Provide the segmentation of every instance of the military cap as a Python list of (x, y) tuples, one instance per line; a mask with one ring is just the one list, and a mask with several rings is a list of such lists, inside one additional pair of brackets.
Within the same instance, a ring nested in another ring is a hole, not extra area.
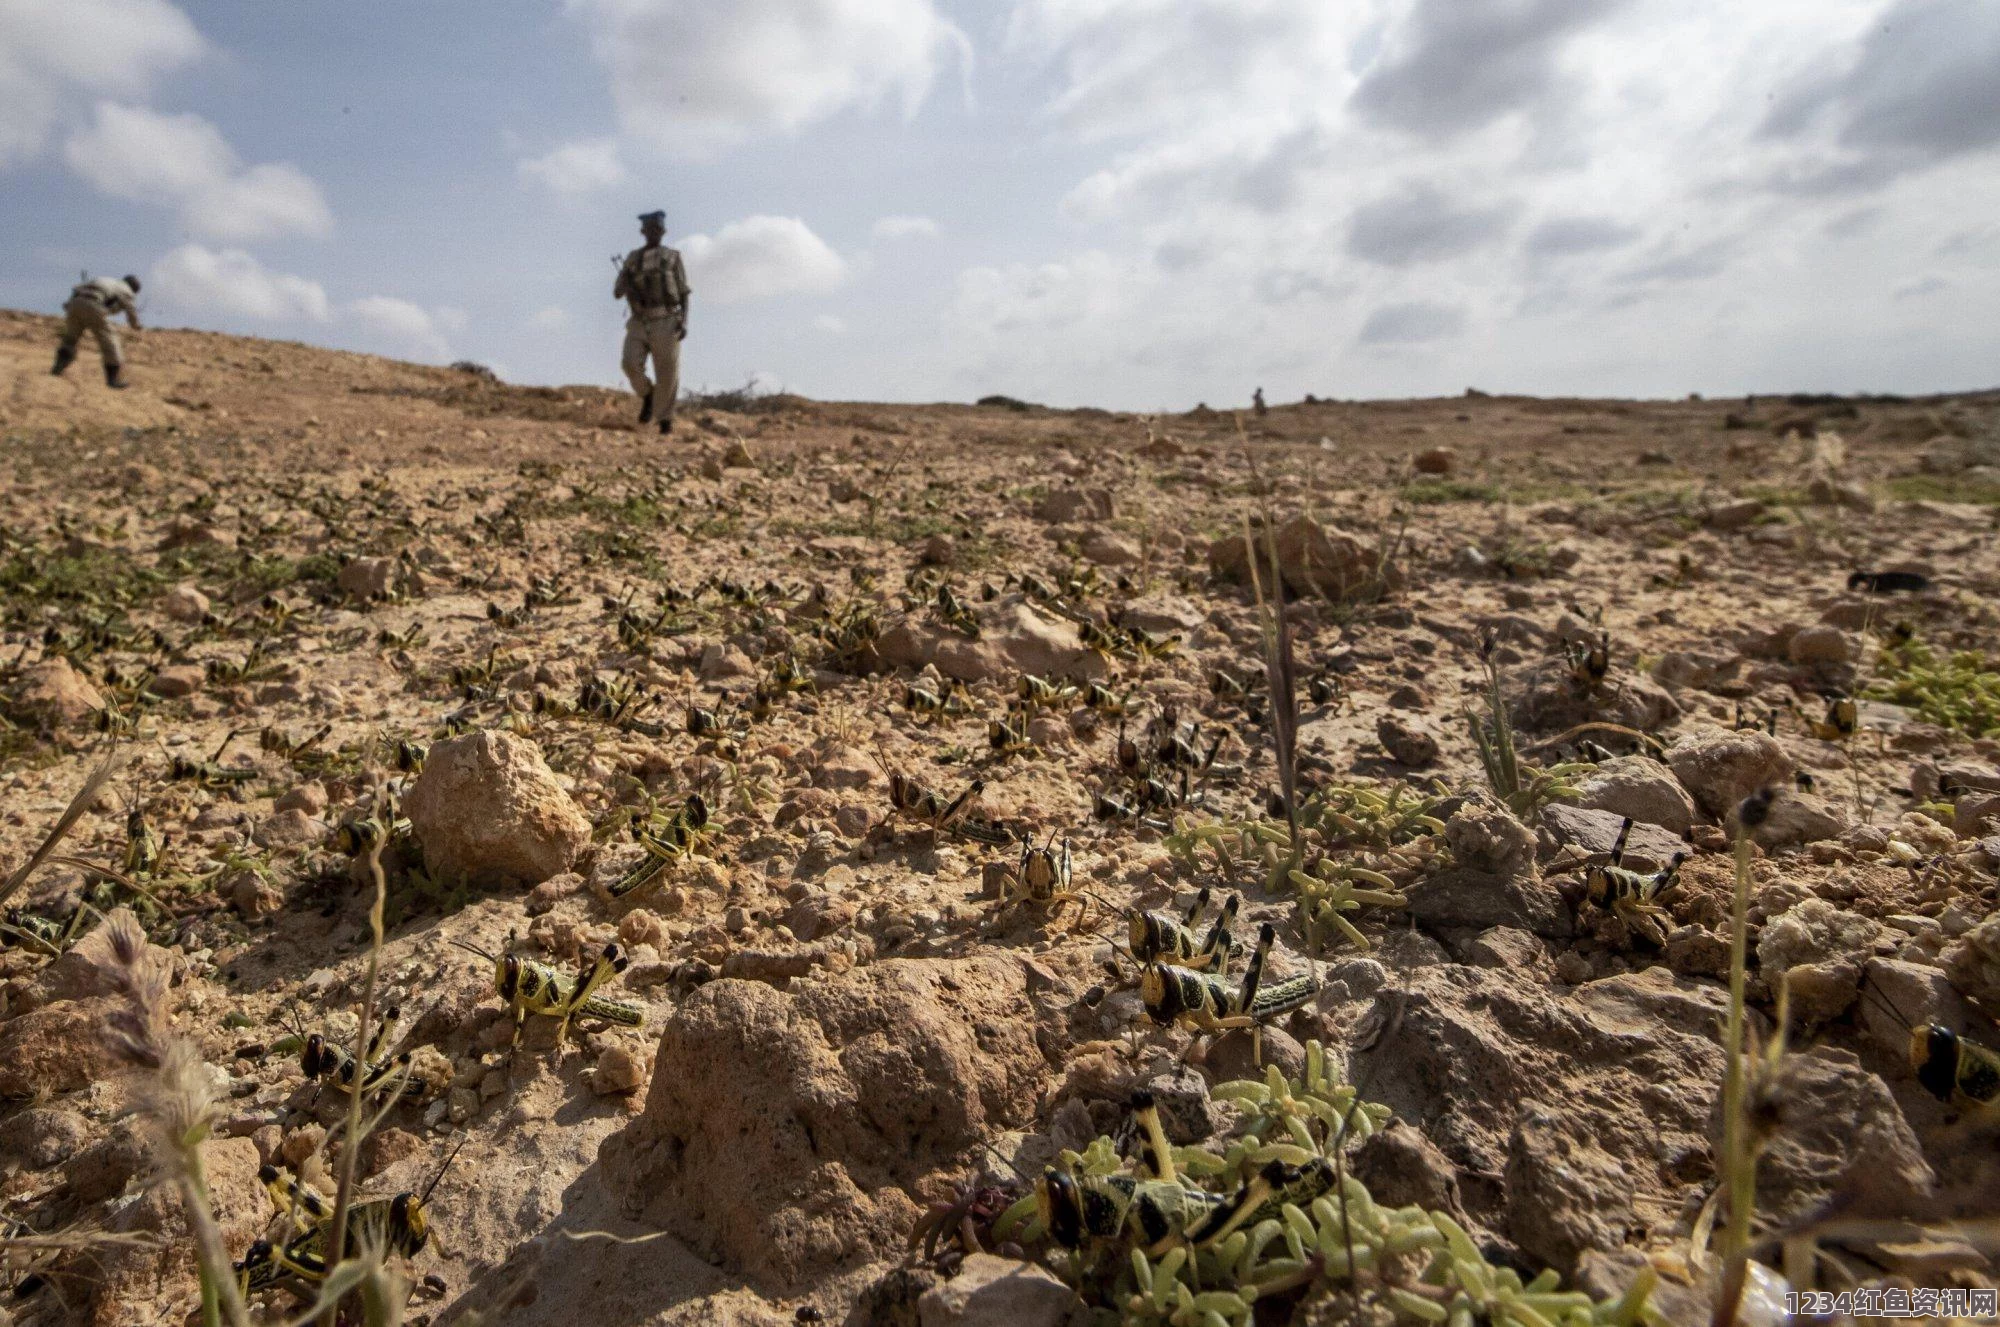
[(639, 215), (639, 221), (643, 224), (653, 224), (665, 228), (665, 211), (653, 211)]

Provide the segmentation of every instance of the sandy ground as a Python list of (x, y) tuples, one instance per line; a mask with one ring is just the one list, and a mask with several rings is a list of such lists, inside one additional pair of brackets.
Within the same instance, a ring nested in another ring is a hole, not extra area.
[[(329, 795), (316, 834), (393, 777), (394, 741), (438, 739), (448, 714), (529, 734), (609, 852), (620, 806), (700, 785), (721, 802), (720, 887), (679, 888), (640, 943), (671, 968), (771, 941), (790, 882), (835, 865), (866, 901), (875, 944), (909, 953), (1073, 954), (1079, 942), (1029, 924), (988, 927), (979, 844), (907, 850), (868, 828), (889, 809), (867, 753), (946, 791), (984, 777), (983, 814), (1022, 833), (1073, 835), (1079, 874), (1122, 905), (1158, 884), (1158, 835), (1091, 820), (1092, 795), (1107, 785), (1113, 725), (1070, 724), (1013, 759), (988, 755), (985, 727), (1016, 684), (1012, 674), (974, 680), (970, 714), (922, 725), (900, 703), (909, 675), (827, 672), (724, 750), (679, 731), (684, 705), (740, 706), (788, 637), (810, 664), (812, 644), (788, 613), (812, 588), (879, 598), (890, 617), (911, 571), (929, 563), (974, 604), (1018, 574), (1092, 573), (1096, 607), (1145, 602), (1184, 616), (1172, 657), (1091, 664), (1143, 716), (1171, 701), (1228, 735), (1218, 759), (1243, 771), (1211, 794), (1216, 814), (1259, 805), (1273, 778), (1267, 735), (1210, 694), (1213, 671), (1261, 673), (1261, 635), (1248, 593), (1210, 579), (1208, 549), (1258, 512), (1307, 513), (1395, 560), (1406, 586), (1381, 604), (1296, 606), (1301, 675), (1340, 675), (1344, 700), (1306, 708), (1302, 743), (1329, 777), (1479, 783), (1463, 711), (1480, 697), (1480, 640), (1496, 635), (1510, 677), (1547, 663), (1564, 616), (1607, 633), (1612, 679), (1643, 677), (1671, 653), (1735, 664), (1705, 689), (1679, 684), (1664, 736), (1768, 713), (1790, 755), (1847, 822), (1893, 826), (1908, 807), (1912, 762), (1993, 761), (2000, 747), (1873, 698), (1850, 744), (1813, 736), (1828, 700), (1784, 653), (1758, 655), (1758, 639), (1832, 617), (1859, 643), (1844, 683), (1865, 694), (1884, 635), (1901, 622), (1938, 647), (2000, 654), (1993, 472), (1922, 473), (1925, 449), (1992, 430), (2000, 395), (1912, 401), (1571, 401), (1477, 395), (1430, 401), (1281, 403), (1262, 416), (768, 400), (689, 403), (673, 438), (631, 427), (632, 398), (595, 388), (514, 388), (467, 372), (199, 332), (151, 330), (129, 339), (131, 390), (107, 391), (89, 355), (62, 380), (47, 375), (54, 319), (0, 312), (0, 654), (15, 672), (67, 652), (128, 720), (123, 767), (64, 850), (116, 864), (136, 805), (170, 843), (155, 932), (181, 959), (180, 1022), (233, 1082), (224, 1130), (268, 1144), (305, 1126), (297, 1059), (266, 1052), (293, 1018), (343, 1026), (358, 998), (368, 895), (325, 840), (260, 843), (287, 793), (311, 781)], [(647, 1029), (588, 1029), (570, 1056), (499, 1056), (486, 980), (450, 941), (493, 947), (532, 925), (519, 897), (404, 884), (393, 890), (383, 983), (419, 1014), (411, 1031), (459, 1066), (495, 1064), (467, 1121), (405, 1107), (409, 1151), (370, 1180), (386, 1191), (424, 1179), (461, 1127), (471, 1140), (435, 1194), (423, 1313), (510, 1303), (504, 1323), (786, 1321), (807, 1301), (751, 1286), (666, 1239), (630, 1246), (562, 1231), (644, 1236), (595, 1173), (598, 1145), (642, 1108), (646, 1093), (595, 1093), (590, 1068), (613, 1046), (644, 1060), (679, 994), (671, 981), (637, 990)], [(105, 739), (87, 718), (0, 731), (0, 866), (22, 861), (83, 780)], [(617, 609), (708, 578), (739, 582), (758, 603), (711, 603), (691, 634), (634, 647), (615, 633)], [(567, 702), (593, 673), (653, 693), (663, 735), (532, 708), (536, 693)], [(16, 1168), (0, 1193), (39, 1228), (92, 1216), (42, 1170)], [(537, 940), (559, 950), (619, 933), (620, 919), (578, 888)], [(173, 756), (208, 757), (235, 731), (224, 760), (258, 771), (234, 790), (169, 778)], [(1934, 584), (1919, 596), (1848, 596), (1850, 572), (1919, 568)], [(1438, 743), (1423, 769), (1399, 766), (1377, 736), (1388, 714)], [(118, 1093), (103, 1081), (41, 1098), (109, 1128)], [(184, 695), (140, 701), (143, 669), (214, 662)], [(343, 561), (386, 558), (392, 594), (369, 601), (340, 588)], [(828, 768), (862, 770), (808, 815), (783, 813)], [(25, 898), (39, 907), (75, 893), (78, 872), (43, 872)], [(1642, 954), (1583, 948), (1598, 977), (1649, 966)], [(207, 597), (210, 624), (168, 615), (168, 596), (184, 585)], [(300, 740), (329, 725), (312, 751), (294, 761), (259, 744), (264, 732)], [(1712, 894), (1728, 876), (1724, 856), (1698, 853), (1688, 873)], [(861, 1280), (849, 1275), (811, 1301), (837, 1319)], [(1883, 868), (1876, 914), (1919, 906)], [(54, 1323), (67, 1311), (44, 1294), (15, 1319)], [(94, 621), (116, 629), (108, 643), (65, 638)], [(1042, 510), (1063, 489), (1084, 494), (1071, 512)], [(9, 954), (15, 989), (38, 964)], [(180, 1320), (173, 1291), (145, 1311)], [(1658, 1241), (1682, 1219), (1665, 1195)], [(1808, 879), (1833, 858), (1785, 868)]]

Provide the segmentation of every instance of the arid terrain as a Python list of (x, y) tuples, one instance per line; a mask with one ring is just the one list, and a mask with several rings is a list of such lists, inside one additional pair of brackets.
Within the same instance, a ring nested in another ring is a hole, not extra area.
[[(154, 329), (130, 339), (130, 390), (107, 391), (92, 361), (50, 378), (53, 319), (0, 312), (0, 873), (24, 865), (108, 753), (117, 765), (17, 894), (0, 975), (0, 1182), (17, 1324), (200, 1322), (195, 1235), (156, 1147), (162, 1079), (132, 1031), (198, 1048), (194, 1150), (229, 1258), (291, 1238), (257, 1171), (274, 1165), (329, 1194), (351, 1163), (361, 1200), (430, 1191), (407, 1320), (517, 1324), (1491, 1321), (1702, 1323), (1720, 1271), (1732, 883), (1745, 840), (1757, 1257), (1802, 1287), (1992, 1285), (2000, 1154), (1977, 1069), (2000, 1010), (2000, 392), (1924, 399), (1314, 401), (1150, 417), (1009, 402), (908, 407), (729, 394), (687, 403), (671, 438), (632, 428), (633, 398), (222, 335)], [(1174, 1239), (1094, 1227), (1074, 1257), (1009, 1208), (1046, 1167), (1126, 1178), (1135, 1090), (1150, 1089), (1193, 1186), (1228, 1199), (1275, 1158), (1305, 1174), (1328, 1155), (1373, 1198), (1367, 1227), (1311, 1195), (1189, 1257), (1210, 1300), (1170, 1296)], [(1271, 925), (1266, 987), (1304, 992), (1250, 1034), (1154, 1026), (1129, 952), (1128, 910), (1186, 911), (1239, 894), (1229, 989)], [(372, 1023), (394, 1006), (408, 1086), (357, 1148), (342, 1147), (349, 1095), (305, 1074), (305, 1035), (353, 1045), (374, 964)], [(644, 1020), (529, 1016), (520, 1044), (488, 958), (511, 952), (568, 977), (615, 943), (622, 968), (596, 991)], [(1285, 582), (1297, 716), (1269, 684), (1273, 556)], [(1957, 1034), (1940, 1097), (1913, 1073), (1911, 1027)], [(283, 1285), (252, 1297), (259, 1323), (299, 1308)], [(30, 914), (63, 923), (88, 899), (75, 929), (37, 946)], [(1295, 726), (1294, 827), (1277, 755)], [(1737, 804), (1766, 787), (1777, 797), (1746, 827)], [(1600, 872), (1629, 817), (1621, 874)], [(1518, 751), (1483, 762), (1475, 730)]]

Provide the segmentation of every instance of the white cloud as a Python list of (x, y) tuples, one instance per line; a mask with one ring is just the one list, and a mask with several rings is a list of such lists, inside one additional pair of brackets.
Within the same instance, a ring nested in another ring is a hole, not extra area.
[(572, 319), (568, 311), (558, 306), (544, 306), (528, 317), (527, 324), (533, 330), (546, 333), (554, 333), (566, 330), (571, 326)]
[(893, 96), (908, 116), (920, 105), (949, 60), (970, 61), (970, 45), (962, 32), (941, 16), (933, 0), (793, 0), (751, 5), (719, 5), (710, 0), (569, 0), (568, 11), (586, 23), (597, 59), (609, 69), (613, 97), (624, 132), (676, 156), (701, 156), (766, 132), (792, 132), (851, 108), (871, 108)]
[(926, 216), (916, 215), (890, 215), (879, 218), (871, 228), (872, 237), (879, 240), (897, 240), (913, 238), (935, 239), (940, 235), (940, 228), (934, 220)]
[(143, 97), (161, 75), (196, 60), (206, 47), (187, 15), (166, 0), (0, 0), (0, 168), (38, 155), (52, 132), (75, 106), (94, 97)]
[(154, 265), (144, 290), (151, 303), (176, 317), (192, 315), (223, 315), (267, 321), (299, 320), (324, 321), (329, 317), (329, 302), (322, 286), (310, 279), (270, 271), (249, 253), (236, 249), (215, 252), (193, 243), (172, 250)]
[[(1980, 0), (1775, 0), (1735, 10), (1651, 0), (1352, 0), (1014, 0), (1007, 30), (1009, 56), (1038, 65), (1051, 86), (1039, 114), (1055, 150), (1083, 161), (1059, 207), (1073, 234), (1016, 226), (1015, 234), (1050, 237), (1013, 266), (966, 266), (947, 310), (938, 373), (957, 372), (960, 387), (1074, 402), (1147, 404), (1247, 393), (1249, 381), (1286, 394), (1441, 391), (1508, 379), (1528, 390), (1630, 393), (1829, 380), (1827, 365), (1859, 365), (1855, 380), (1879, 385), (1911, 363), (1888, 329), (1906, 326), (1929, 250), (2000, 194), (2000, 80), (1981, 77), (2000, 48), (2000, 11)], [(1927, 370), (1930, 383), (1978, 378), (1972, 351), (2000, 337), (1968, 312), (1949, 336), (1952, 367)], [(1968, 286), (1949, 297), (1969, 311), (1979, 298)]]
[(845, 321), (836, 315), (828, 314), (819, 314), (813, 320), (813, 325), (820, 330), (832, 335), (843, 335), (847, 330), (847, 325)]
[(396, 297), (377, 295), (351, 301), (342, 311), (349, 318), (383, 337), (393, 352), (415, 358), (440, 361), (451, 359), (449, 343), (440, 329), (438, 317), (415, 303)]
[(240, 242), (284, 234), (326, 235), (332, 230), (332, 216), (315, 182), (288, 162), (245, 167), (217, 128), (197, 114), (170, 115), (107, 101), (97, 104), (93, 124), (71, 136), (63, 148), (66, 161), (81, 177), (109, 196), (177, 207), (187, 228), (200, 237)]
[(630, 178), (616, 142), (613, 138), (568, 143), (540, 157), (520, 160), (517, 168), (522, 177), (536, 182), (560, 195), (575, 196), (616, 187)]
[(681, 245), (691, 287), (699, 297), (725, 304), (792, 294), (824, 294), (840, 286), (848, 275), (848, 263), (798, 218), (756, 215), (724, 224), (713, 237), (703, 234), (691, 235)]

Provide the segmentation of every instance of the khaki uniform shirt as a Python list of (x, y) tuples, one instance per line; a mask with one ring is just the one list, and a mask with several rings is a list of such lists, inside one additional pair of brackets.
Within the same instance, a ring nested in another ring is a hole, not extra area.
[(681, 255), (677, 250), (663, 246), (637, 248), (629, 253), (621, 269), (614, 288), (614, 297), (626, 298), (635, 318), (657, 317), (682, 311), (691, 292)]
[(131, 317), (136, 314), (136, 294), (124, 281), (110, 277), (100, 277), (82, 283), (73, 288), (71, 297), (93, 299), (103, 307), (107, 315), (114, 316), (121, 314)]

